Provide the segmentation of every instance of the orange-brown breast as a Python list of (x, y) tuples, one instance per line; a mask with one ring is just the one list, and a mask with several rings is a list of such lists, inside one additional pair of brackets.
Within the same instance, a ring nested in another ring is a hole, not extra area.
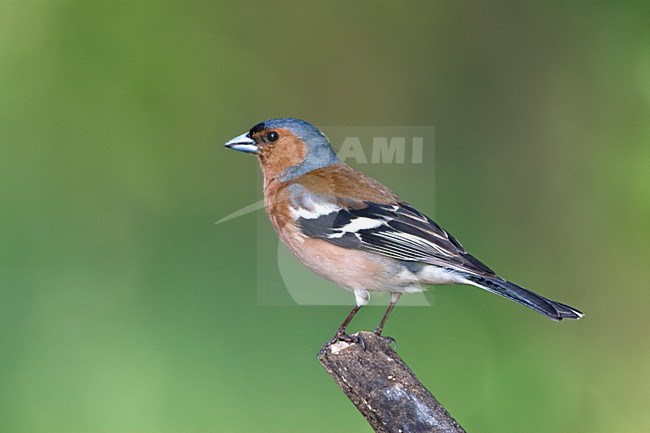
[(385, 203), (396, 203), (399, 199), (392, 191), (365, 175), (342, 163), (320, 169), (317, 169), (290, 181), (282, 183), (274, 179), (265, 179), (265, 206), (271, 222), (282, 241), (301, 262), (315, 273), (348, 289), (385, 290), (385, 284), (389, 277), (389, 271), (386, 264), (393, 260), (364, 251), (344, 248), (321, 239), (309, 238), (300, 231), (291, 213), (291, 192), (288, 186), (298, 184), (316, 194), (333, 201), (342, 206), (365, 207), (365, 201)]
[(390, 279), (390, 267), (385, 264), (391, 260), (361, 250), (347, 249), (340, 247), (321, 239), (307, 238), (302, 243), (290, 243), (283, 239), (288, 247), (300, 262), (316, 274), (335, 283), (348, 290), (361, 289), (376, 291), (386, 290), (386, 284)]
[(294, 221), (292, 215), (290, 206), (291, 204), (289, 190), (287, 190), (285, 185), (275, 180), (273, 180), (267, 183), (265, 181), (264, 200), (265, 208), (273, 226), (279, 234), (283, 230), (286, 225)]

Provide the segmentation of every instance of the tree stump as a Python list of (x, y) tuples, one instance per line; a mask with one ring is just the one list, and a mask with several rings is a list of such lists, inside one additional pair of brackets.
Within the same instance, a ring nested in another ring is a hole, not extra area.
[(317, 358), (347, 396), (371, 425), (377, 433), (466, 433), (463, 429), (429, 391), (424, 387), (411, 370), (383, 338), (367, 332), (360, 332), (352, 336), (355, 342), (340, 341), (323, 346)]

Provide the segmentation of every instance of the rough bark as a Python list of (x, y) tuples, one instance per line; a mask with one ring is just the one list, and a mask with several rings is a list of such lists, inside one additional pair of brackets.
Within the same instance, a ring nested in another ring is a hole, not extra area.
[(371, 333), (362, 332), (352, 336), (356, 342), (340, 341), (324, 346), (319, 353), (320, 362), (347, 396), (367, 420), (375, 431), (381, 433), (465, 433), (463, 429), (427, 389), (421, 383), (410, 369), (384, 339)]

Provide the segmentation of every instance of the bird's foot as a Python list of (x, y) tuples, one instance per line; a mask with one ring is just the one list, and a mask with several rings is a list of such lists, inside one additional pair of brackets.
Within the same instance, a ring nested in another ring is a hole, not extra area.
[(383, 336), (381, 335), (382, 329), (378, 328), (373, 331), (373, 333), (377, 336), (384, 340), (392, 349), (395, 349), (397, 344), (396, 340), (392, 337), (387, 336)]
[(328, 342), (326, 346), (329, 346), (338, 342), (341, 341), (353, 344), (360, 344), (365, 351), (365, 344), (361, 338), (357, 335), (352, 336), (347, 334), (344, 329), (339, 329), (332, 339)]

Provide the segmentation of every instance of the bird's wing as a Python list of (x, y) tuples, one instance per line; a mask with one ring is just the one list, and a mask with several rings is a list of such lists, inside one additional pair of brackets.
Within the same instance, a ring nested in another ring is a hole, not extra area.
[[(298, 226), (305, 236), (322, 239), (342, 247), (362, 250), (404, 261), (424, 263), (479, 275), (495, 275), (491, 269), (468, 253), (456, 239), (432, 220), (406, 203), (381, 204), (366, 201), (349, 206), (341, 207), (321, 205), (322, 213), (304, 212), (298, 207), (294, 212)], [(314, 203), (318, 198), (309, 200)]]
[(429, 264), (482, 276), (494, 276), (494, 271), (469, 254), (456, 239), (432, 220), (402, 200), (390, 190), (372, 178), (344, 164), (340, 163), (325, 168), (314, 170), (283, 186), (282, 200), (289, 205), (287, 210), (305, 236), (319, 238), (342, 247), (367, 251), (399, 260)]

